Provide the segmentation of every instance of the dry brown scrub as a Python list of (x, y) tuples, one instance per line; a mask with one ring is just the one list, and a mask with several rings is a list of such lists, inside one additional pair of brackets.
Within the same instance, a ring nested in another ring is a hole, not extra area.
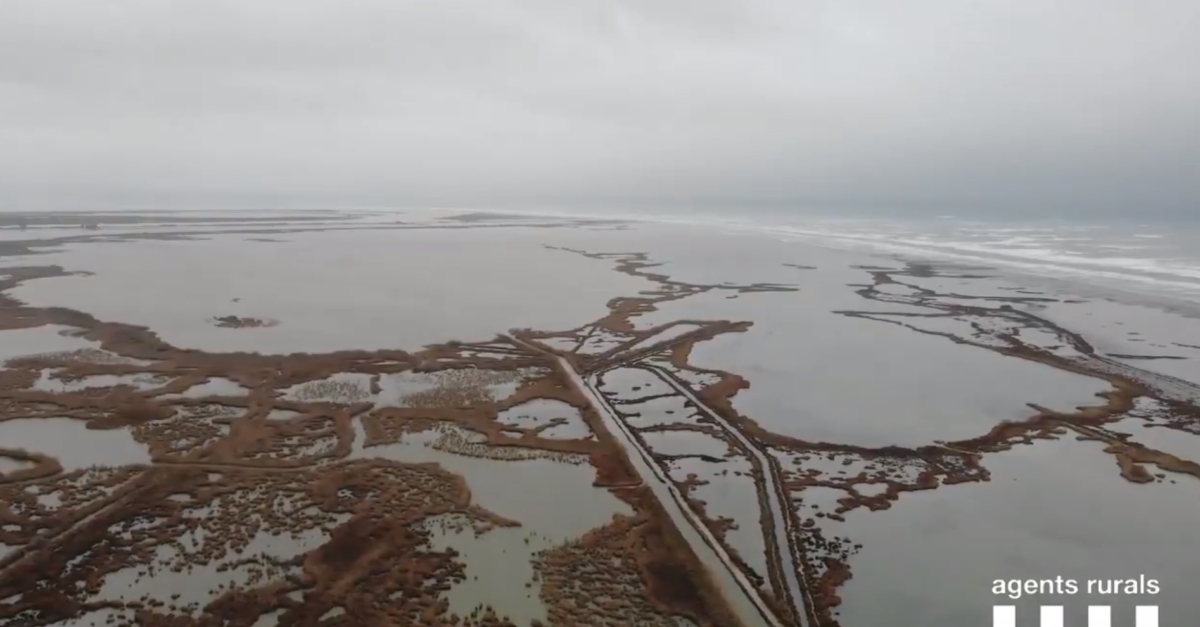
[[(676, 626), (673, 616), (683, 616), (702, 626), (732, 625), (734, 620), (717, 597), (710, 596), (696, 583), (709, 584), (703, 568), (686, 549), (679, 534), (663, 522), (667, 518), (645, 488), (620, 491), (623, 498), (641, 512), (634, 517), (621, 517), (581, 538), (541, 552), (534, 567), (542, 583), (541, 597), (546, 602), (551, 625), (579, 624), (612, 626), (639, 625)], [(688, 555), (681, 563), (676, 555)]]
[[(23, 358), (0, 375), (0, 420), (64, 417), (84, 421), (89, 428), (129, 428), (133, 439), (148, 446), (154, 465), (62, 473), (58, 461), (36, 453), (4, 450), (0, 455), (36, 464), (0, 478), (0, 490), (9, 490), (0, 507), (0, 542), (17, 548), (0, 566), (0, 623), (42, 625), (107, 608), (138, 624), (184, 626), (224, 621), (245, 624), (273, 612), (281, 624), (308, 624), (336, 609), (349, 622), (385, 625), (508, 625), (489, 607), (465, 617), (451, 615), (441, 594), (464, 576), (455, 552), (433, 552), (418, 522), (447, 512), (466, 516), (481, 534), (490, 526), (514, 524), (472, 506), (465, 481), (434, 466), (384, 461), (342, 461), (354, 445), (354, 420), (362, 420), (368, 447), (401, 441), (407, 434), (436, 431), (435, 448), (490, 459), (545, 459), (597, 466), (597, 484), (627, 486), (640, 484), (584, 399), (549, 368), (552, 362), (507, 341), (478, 344), (453, 343), (420, 351), (355, 351), (318, 355), (213, 354), (170, 347), (148, 330), (60, 308), (30, 308), (9, 299), (0, 304), (0, 329), (55, 324), (75, 327), (77, 336), (99, 343), (97, 348)], [(724, 613), (714, 592), (674, 599), (678, 586), (708, 586), (690, 566), (687, 547), (663, 540), (661, 513), (639, 500), (640, 540), (653, 551), (626, 566), (630, 584), (654, 603), (684, 608), (685, 614)], [(495, 420), (497, 412), (537, 398), (561, 400), (580, 410), (597, 437), (589, 440), (541, 439), (539, 429), (514, 434)], [(95, 595), (114, 577), (125, 578), (140, 589), (155, 590), (164, 570), (185, 575), (211, 566), (226, 570), (225, 582), (210, 590), (198, 579), (202, 603), (187, 592), (130, 598)], [(63, 381), (113, 374), (159, 376), (163, 384), (151, 390), (122, 386), (67, 392), (46, 392), (29, 389), (43, 368), (54, 368)], [(403, 407), (372, 408), (368, 400), (382, 392), (379, 377), (406, 372), (431, 372), (432, 387), (405, 397)], [(317, 548), (280, 558), (244, 551), (266, 538), (299, 533), (318, 533)], [(245, 388), (243, 396), (171, 397), (213, 378), (226, 378)], [(65, 274), (61, 269), (18, 268), (3, 288), (31, 278)], [(329, 378), (343, 372), (371, 375), (368, 387)], [(491, 389), (515, 382), (519, 390), (508, 398), (495, 398)], [(269, 418), (276, 409), (294, 412), (287, 420)], [(301, 385), (294, 398), (281, 398), (282, 390)], [(673, 573), (668, 582), (657, 571)]]
[[(704, 625), (734, 625), (728, 610), (659, 505), (653, 500), (587, 400), (554, 371), (554, 354), (563, 354), (583, 373), (642, 358), (667, 359), (674, 372), (705, 375), (698, 397), (760, 446), (799, 458), (799, 472), (774, 468), (794, 493), (822, 486), (846, 493), (831, 512), (792, 513), (818, 624), (836, 625), (837, 588), (849, 577), (854, 542), (825, 534), (816, 523), (856, 508), (885, 509), (904, 492), (988, 479), (982, 455), (1071, 430), (1104, 440), (1127, 479), (1144, 482), (1148, 463), (1166, 472), (1197, 474), (1197, 465), (1098, 431), (1140, 396), (1162, 397), (1153, 384), (1138, 379), (1134, 370), (1099, 373), (1115, 385), (1104, 405), (1067, 415), (1041, 411), (1024, 422), (1006, 423), (975, 439), (916, 448), (869, 448), (797, 439), (769, 432), (733, 408), (731, 398), (750, 383), (734, 373), (694, 368), (687, 360), (696, 342), (749, 328), (750, 322), (696, 320), (697, 330), (657, 345), (639, 344), (664, 329), (637, 330), (632, 320), (663, 303), (715, 290), (737, 294), (798, 289), (779, 284), (699, 285), (680, 282), (657, 272), (646, 254), (567, 251), (613, 262), (618, 271), (650, 281), (652, 289), (611, 300), (601, 318), (570, 331), (517, 331), (517, 342), (449, 343), (416, 352), (393, 350), (281, 355), (179, 351), (149, 330), (62, 308), (32, 308), (0, 293), (0, 330), (52, 324), (70, 326), (99, 348), (24, 358), (0, 373), (0, 420), (64, 417), (85, 421), (89, 428), (130, 428), (134, 438), (150, 447), (154, 465), (63, 473), (56, 459), (5, 449), (0, 455), (37, 464), (0, 478), (0, 542), (18, 548), (0, 567), (0, 623), (37, 626), (103, 608), (119, 608), (145, 625), (249, 624), (264, 613), (279, 612), (279, 625), (310, 624), (338, 609), (344, 622), (385, 625), (506, 624), (487, 607), (468, 617), (451, 616), (442, 593), (463, 577), (463, 565), (452, 552), (433, 551), (419, 522), (440, 514), (460, 514), (485, 534), (489, 526), (513, 524), (472, 506), (465, 481), (434, 466), (382, 461), (343, 461), (355, 445), (354, 420), (361, 420), (368, 448), (401, 442), (412, 434), (438, 432), (436, 447), (495, 460), (546, 456), (596, 467), (595, 485), (610, 487), (634, 506), (637, 513), (543, 554), (537, 565), (552, 620), (588, 624), (665, 624), (670, 615), (690, 616)], [(248, 578), (238, 586), (214, 590), (208, 606), (173, 607), (169, 600), (87, 601), (109, 575), (136, 567), (142, 575), (217, 563)], [(545, 440), (535, 430), (514, 435), (495, 419), (498, 412), (536, 398), (561, 400), (580, 410), (595, 440)], [(62, 394), (27, 389), (42, 368), (60, 368), (62, 377), (144, 373), (171, 380), (158, 390), (140, 390), (125, 386)], [(280, 560), (235, 554), (260, 534), (289, 534), (302, 531), (324, 534), (321, 547)], [(915, 287), (915, 296), (884, 295), (873, 288), (905, 275), (932, 276), (927, 266), (870, 269), (875, 282), (858, 291), (864, 298), (937, 307), (938, 294)], [(432, 387), (407, 396), (400, 407), (373, 408), (370, 399), (381, 393), (380, 377), (413, 372), (435, 373)], [(1100, 361), (1070, 361), (1009, 337), (1000, 353), (1094, 376)], [(164, 399), (213, 377), (228, 378), (249, 390), (243, 397)], [(70, 274), (57, 267), (7, 267), (0, 292), (28, 280)], [(941, 306), (945, 314), (1015, 316), (1015, 311), (982, 306), (1005, 298), (987, 297), (979, 307)], [(839, 474), (803, 468), (818, 456), (858, 470)], [(369, 385), (339, 386), (329, 379), (338, 373), (370, 374)], [(577, 351), (584, 342), (604, 332), (613, 345), (589, 355)], [(530, 350), (521, 343), (553, 338), (577, 350)], [(202, 528), (213, 540), (192, 554), (182, 539)], [(1080, 337), (1027, 316), (1064, 337), (1086, 356), (1094, 354)], [(280, 398), (283, 390), (303, 383), (313, 394), (292, 400)], [(492, 386), (520, 383), (512, 397), (494, 398)], [(1195, 417), (1195, 408), (1163, 397), (1182, 416)], [(158, 547), (172, 547), (175, 562), (162, 564)], [(297, 412), (290, 420), (270, 420), (273, 409)], [(201, 610), (198, 619), (179, 612)]]
[[(1138, 483), (1166, 477), (1146, 471), (1145, 464), (1155, 465), (1162, 471), (1200, 476), (1200, 465), (1130, 442), (1097, 429), (1126, 415), (1137, 397), (1157, 398), (1172, 408), (1172, 421), (1160, 426), (1190, 433), (1200, 432), (1200, 414), (1194, 406), (1164, 395), (1152, 374), (1096, 359), (1069, 360), (1041, 347), (1025, 345), (1014, 333), (994, 332), (993, 343), (910, 328), (1071, 372), (1106, 379), (1114, 389), (1103, 395), (1104, 403), (1064, 415), (1033, 406), (1029, 420), (1001, 424), (977, 438), (911, 449), (899, 447), (868, 448), (835, 443), (806, 441), (770, 432), (734, 409), (731, 398), (751, 383), (734, 373), (696, 368), (687, 362), (693, 345), (709, 336), (748, 328), (724, 320), (721, 328), (714, 322), (703, 323), (715, 333), (680, 338), (659, 346), (676, 372), (711, 375), (715, 380), (696, 389), (701, 400), (755, 441), (781, 451), (789, 451), (803, 462), (815, 455), (854, 458), (859, 473), (836, 477), (814, 469), (802, 474), (787, 474), (787, 484), (792, 491), (801, 493), (808, 486), (841, 489), (845, 495), (832, 511), (797, 516), (805, 536), (801, 539), (806, 570), (819, 624), (838, 625), (832, 612), (840, 602), (836, 589), (851, 575), (847, 560), (859, 546), (844, 538), (826, 537), (813, 516), (837, 520), (855, 508), (886, 509), (904, 493), (990, 478), (982, 462), (984, 454), (1043, 439), (1060, 437), (1069, 428), (1107, 442), (1106, 452), (1114, 455), (1122, 477)], [(1096, 353), (1080, 336), (1040, 318), (1013, 310), (1011, 304), (1054, 300), (1036, 294), (978, 297), (961, 294), (942, 294), (897, 280), (901, 276), (943, 276), (931, 266), (910, 264), (903, 268), (861, 268), (872, 276), (873, 283), (858, 290), (859, 295), (874, 300), (935, 308), (933, 315), (995, 316), (1014, 319), (1023, 327), (1044, 329), (1059, 336), (1064, 344), (1089, 357)], [(618, 270), (653, 281), (659, 287), (638, 297), (610, 301), (610, 314), (596, 325), (627, 335), (628, 341), (600, 356), (565, 355), (583, 371), (637, 358), (621, 354), (622, 348), (654, 333), (635, 331), (630, 319), (655, 309), (657, 304), (707, 290), (703, 287), (680, 284), (646, 269), (655, 266), (643, 255), (585, 254), (594, 258), (618, 260)], [(912, 287), (913, 296), (888, 295), (874, 288), (888, 283)], [(979, 301), (978, 306), (939, 303), (938, 298)], [(529, 339), (570, 338), (571, 334), (530, 334)], [(868, 312), (837, 312), (890, 323)], [(785, 286), (765, 285), (744, 291), (770, 291)], [(959, 274), (957, 278), (972, 279), (982, 275)], [(706, 520), (710, 527), (720, 528), (719, 521)], [(578, 329), (575, 336), (580, 342), (584, 337)], [(975, 326), (981, 336), (988, 330)]]

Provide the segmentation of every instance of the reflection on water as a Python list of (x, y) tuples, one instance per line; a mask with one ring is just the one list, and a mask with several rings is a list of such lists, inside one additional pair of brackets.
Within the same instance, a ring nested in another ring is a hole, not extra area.
[(1058, 597), (1034, 596), (1011, 602), (1022, 612), (1034, 612), (1039, 604), (1066, 604), (1068, 624), (1084, 624), (1086, 604), (1113, 604), (1120, 624), (1133, 624), (1120, 613), (1132, 613), (1133, 604), (1161, 605), (1163, 625), (1184, 624), (1200, 610), (1200, 606), (1187, 583), (1200, 577), (1200, 565), (1186, 548), (1195, 542), (1194, 520), (1200, 520), (1200, 483), (1181, 475), (1178, 483), (1136, 485), (1122, 479), (1112, 458), (1102, 452), (1103, 445), (1067, 437), (986, 456), (984, 464), (992, 473), (991, 482), (952, 486), (904, 495), (887, 511), (850, 511), (844, 524), (828, 523), (833, 530), (863, 544), (863, 551), (849, 562), (854, 576), (844, 587), (843, 625), (903, 624), (942, 627), (983, 624), (997, 599), (990, 595), (992, 580), (1066, 577), (1080, 580), (1151, 577), (1164, 582), (1161, 594), (1154, 596), (1088, 596)]

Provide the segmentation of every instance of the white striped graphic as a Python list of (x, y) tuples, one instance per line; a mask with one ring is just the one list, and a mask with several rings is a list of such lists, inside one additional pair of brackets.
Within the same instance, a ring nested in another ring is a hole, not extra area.
[(1088, 606), (1088, 627), (1112, 627), (1111, 610), (1110, 606)]
[[(1040, 606), (1039, 627), (1066, 627), (1064, 620), (1064, 610), (1062, 606)], [(1016, 606), (998, 606), (993, 606), (993, 627), (1018, 627)], [(1112, 615), (1110, 606), (1088, 606), (1088, 619), (1086, 627), (1112, 627)], [(1158, 612), (1158, 606), (1136, 606), (1135, 611), (1135, 619), (1133, 627), (1159, 627)]]

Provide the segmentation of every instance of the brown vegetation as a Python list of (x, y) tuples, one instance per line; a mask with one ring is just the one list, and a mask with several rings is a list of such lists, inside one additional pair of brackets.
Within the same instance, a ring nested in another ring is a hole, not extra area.
[[(736, 623), (708, 576), (585, 396), (555, 369), (560, 354), (583, 375), (649, 363), (661, 379), (691, 388), (700, 402), (752, 442), (748, 448), (709, 416), (671, 416), (675, 422), (630, 432), (688, 431), (712, 435), (730, 446), (724, 458), (687, 454), (705, 463), (748, 462), (762, 504), (767, 476), (777, 477), (794, 505), (782, 530), (760, 511), (764, 539), (787, 534), (801, 562), (805, 599), (790, 599), (781, 582), (783, 565), (771, 557), (767, 577), (751, 576), (783, 622), (800, 624), (791, 611), (804, 611), (823, 627), (837, 625), (838, 588), (853, 575), (851, 558), (861, 546), (831, 531), (849, 510), (884, 510), (905, 493), (988, 479), (985, 454), (1070, 433), (1103, 442), (1123, 478), (1144, 484), (1177, 472), (1200, 477), (1200, 466), (1106, 430), (1142, 397), (1160, 399), (1173, 413), (1161, 427), (1196, 433), (1196, 408), (1163, 391), (1177, 385), (1099, 356), (1081, 337), (1010, 305), (1047, 300), (1031, 294), (981, 297), (938, 293), (900, 280), (941, 275), (926, 265), (861, 268), (872, 280), (856, 291), (865, 299), (937, 309), (930, 315), (990, 318), (1011, 323), (964, 337), (923, 330), (903, 319), (858, 310), (838, 313), (904, 326), (1017, 358), (1106, 379), (1113, 387), (1101, 404), (1065, 414), (1032, 406), (1029, 419), (1001, 424), (975, 438), (914, 448), (858, 446), (798, 439), (769, 431), (734, 409), (732, 398), (753, 383), (735, 373), (696, 368), (688, 360), (696, 343), (751, 328), (748, 321), (687, 320), (640, 330), (635, 320), (660, 304), (708, 292), (794, 292), (797, 286), (773, 284), (687, 284), (651, 270), (657, 266), (646, 254), (564, 251), (612, 262), (618, 271), (650, 281), (655, 288), (611, 300), (601, 318), (572, 330), (524, 330), (484, 343), (451, 342), (415, 352), (392, 350), (283, 355), (213, 354), (170, 346), (149, 330), (67, 309), (31, 307), (0, 293), (0, 330), (64, 324), (99, 347), (16, 359), (0, 372), (0, 421), (72, 418), (92, 429), (126, 429), (151, 452), (152, 464), (64, 472), (60, 461), (36, 452), (0, 448), (0, 458), (24, 464), (0, 478), (0, 544), (14, 549), (0, 560), (0, 624), (43, 625), (102, 610), (142, 625), (247, 624), (274, 612), (280, 624), (511, 625), (491, 607), (480, 607), (466, 617), (452, 614), (444, 593), (467, 576), (460, 555), (431, 548), (431, 525), (450, 516), (479, 533), (519, 524), (476, 506), (466, 480), (437, 466), (371, 458), (370, 450), (420, 439), (433, 449), (497, 461), (540, 459), (595, 467), (594, 486), (611, 489), (635, 509), (582, 537), (541, 552), (534, 564), (551, 625), (674, 625), (677, 615), (714, 627)], [(559, 400), (577, 410), (594, 438), (546, 439), (541, 428), (515, 428), (497, 421), (497, 413), (536, 399)], [(146, 375), (157, 383), (111, 385), (61, 393), (32, 388), (44, 369), (63, 382), (115, 375)], [(171, 598), (97, 595), (114, 580), (140, 591), (157, 576), (165, 586), (174, 574), (198, 578)], [(692, 494), (703, 481), (693, 476), (675, 483), (720, 542), (737, 521), (708, 515), (707, 504)], [(1072, 357), (1023, 342), (1012, 327), (1048, 330), (1078, 354)], [(69, 274), (60, 267), (6, 267), (1, 292), (28, 280)], [(218, 377), (245, 388), (237, 396), (187, 396), (189, 390)], [(223, 315), (213, 322), (228, 329), (273, 326), (274, 321)], [(293, 538), (294, 554), (275, 558), (256, 548), (272, 538)], [(696, 327), (661, 342), (654, 339), (681, 323)], [(831, 504), (811, 497), (824, 488), (844, 495)], [(655, 454), (654, 461), (665, 469), (682, 456)], [(912, 294), (899, 296), (878, 287), (906, 285)], [(768, 452), (773, 462), (762, 468), (752, 451)], [(749, 572), (746, 558), (727, 546), (739, 566)], [(200, 573), (218, 571), (212, 590)], [(398, 386), (397, 401), (376, 404)], [(9, 251), (29, 252), (18, 242)]]

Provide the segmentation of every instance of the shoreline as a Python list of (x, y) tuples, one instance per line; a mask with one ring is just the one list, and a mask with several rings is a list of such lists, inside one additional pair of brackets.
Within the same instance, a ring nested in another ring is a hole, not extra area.
[[(698, 540), (739, 589), (756, 609), (768, 624), (833, 627), (843, 585), (853, 576), (853, 548), (821, 529), (855, 510), (886, 510), (904, 494), (989, 480), (986, 455), (1069, 434), (1101, 441), (1123, 480), (1136, 484), (1163, 482), (1166, 476), (1200, 479), (1200, 464), (1136, 441), (1111, 426), (1145, 400), (1160, 404), (1172, 413), (1160, 426), (1187, 434), (1199, 420), (1200, 385), (1105, 357), (1079, 333), (1025, 309), (1049, 299), (1034, 292), (973, 295), (924, 287), (920, 281), (976, 281), (976, 275), (919, 263), (854, 268), (869, 281), (846, 287), (868, 302), (920, 308), (927, 313), (837, 309), (835, 315), (898, 326), (959, 345), (1106, 381), (1103, 403), (1066, 412), (1031, 404), (1028, 418), (1001, 423), (972, 438), (934, 441), (921, 447), (867, 446), (805, 439), (770, 431), (766, 423), (738, 412), (732, 400), (755, 379), (732, 371), (698, 368), (688, 361), (694, 347), (719, 336), (751, 332), (754, 320), (684, 318), (638, 330), (633, 320), (703, 293), (746, 299), (760, 293), (805, 294), (804, 274), (817, 267), (784, 263), (800, 273), (795, 283), (706, 283), (678, 280), (651, 252), (613, 253), (547, 245), (552, 252), (586, 258), (648, 283), (649, 289), (610, 299), (600, 318), (568, 330), (518, 329), (487, 341), (451, 341), (414, 350), (388, 349), (306, 354), (213, 353), (171, 346), (148, 329), (61, 307), (31, 307), (0, 293), (0, 333), (54, 326), (76, 329), (65, 335), (93, 348), (20, 356), (0, 374), (0, 430), (8, 423), (65, 419), (93, 432), (128, 432), (149, 450), (150, 462), (121, 464), (127, 475), (89, 475), (63, 469), (63, 461), (36, 451), (0, 450), (18, 470), (0, 475), (0, 489), (36, 511), (49, 510), (41, 489), (69, 477), (95, 495), (42, 518), (0, 512), (0, 545), (20, 548), (0, 557), (0, 599), (20, 598), (8, 619), (77, 593), (64, 563), (37, 564), (55, 550), (79, 550), (102, 574), (122, 571), (118, 555), (88, 556), (81, 539), (104, 546), (107, 524), (161, 510), (174, 519), (242, 489), (253, 476), (274, 476), (271, 490), (292, 491), (287, 476), (328, 487), (310, 507), (350, 519), (312, 524), (343, 544), (348, 529), (381, 545), (351, 550), (356, 557), (338, 567), (318, 548), (281, 561), (279, 568), (295, 570), (265, 605), (231, 592), (222, 611), (301, 616), (318, 610), (278, 594), (346, 595), (344, 579), (321, 579), (329, 568), (347, 568), (346, 577), (367, 577), (386, 555), (411, 557), (430, 536), (412, 526), (430, 516), (459, 515), (487, 528), (522, 524), (476, 507), (467, 479), (429, 464), (353, 456), (404, 445), (508, 465), (534, 461), (591, 467), (591, 488), (613, 495), (634, 508), (633, 521), (615, 526), (634, 539), (643, 524), (658, 529), (653, 566), (641, 565), (652, 605), (626, 608), (649, 617), (664, 607), (701, 625), (736, 625), (709, 574), (697, 569)], [(685, 456), (706, 469), (737, 458), (752, 467), (768, 573), (762, 585), (727, 536), (730, 520), (710, 515), (693, 490), (713, 477), (680, 479), (671, 472), (678, 455), (655, 448), (692, 437), (714, 438), (728, 449), (723, 458), (697, 452)], [(426, 505), (398, 511), (380, 510), (357, 497), (381, 486), (352, 479), (350, 470), (382, 477), (408, 473), (457, 487), (419, 492)], [(453, 615), (434, 599), (461, 577), (463, 566), (448, 556), (434, 568), (433, 591), (412, 592), (423, 610), (454, 624), (505, 624), (502, 614)], [(25, 265), (0, 269), (1, 293), (27, 281), (80, 273), (63, 267)], [(557, 401), (556, 415), (528, 426), (504, 423), (499, 415), (539, 401)], [(833, 510), (804, 516), (797, 505), (818, 488), (845, 494)], [(253, 333), (289, 321), (227, 314), (228, 333)], [(26, 581), (64, 579), (54, 596), (23, 598)], [(834, 477), (817, 462), (822, 458), (843, 460), (859, 474)], [(548, 436), (577, 420), (593, 438)], [(21, 256), (35, 253), (29, 242), (2, 242), (0, 249)], [(653, 402), (691, 409), (686, 413), (630, 409)], [(86, 601), (72, 606), (77, 611), (117, 608), (115, 602)], [(640, 371), (659, 384), (609, 382), (610, 372), (636, 381)], [(672, 589), (661, 577), (686, 572), (684, 588)], [(646, 498), (658, 485), (671, 497), (652, 505)], [(355, 496), (352, 506), (330, 496), (341, 489)], [(385, 532), (407, 537), (401, 545), (378, 540)], [(543, 599), (560, 617), (569, 607)], [(959, 323), (962, 331), (947, 331), (935, 324)], [(677, 545), (693, 536), (691, 551)], [(629, 466), (636, 451), (641, 471)], [(96, 241), (91, 233), (70, 242)], [(82, 589), (96, 590), (90, 576)]]

